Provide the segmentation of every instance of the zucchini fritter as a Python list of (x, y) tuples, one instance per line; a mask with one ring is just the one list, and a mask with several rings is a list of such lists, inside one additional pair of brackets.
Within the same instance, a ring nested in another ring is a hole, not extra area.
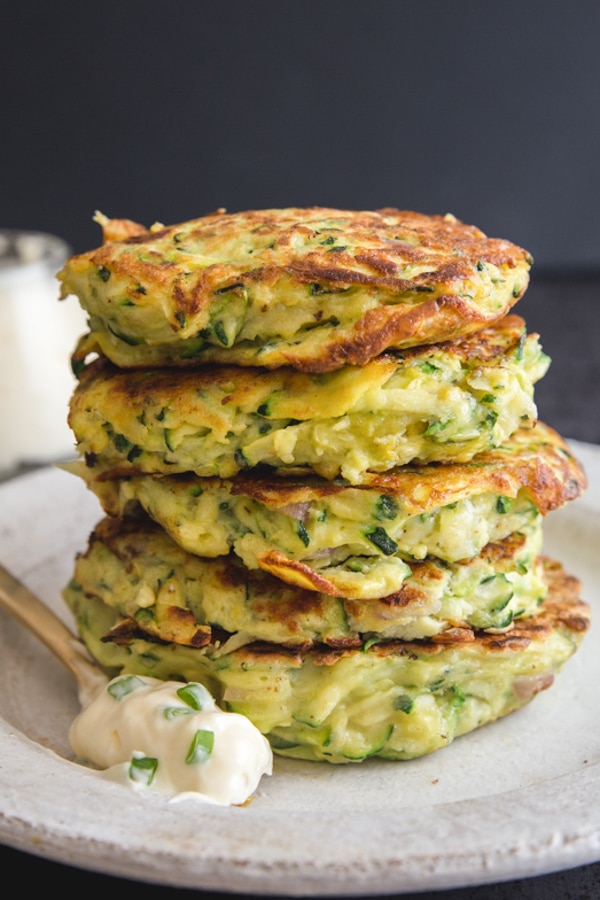
[(228, 480), (187, 475), (132, 475), (129, 469), (122, 478), (118, 468), (99, 474), (76, 462), (71, 468), (83, 476), (109, 515), (119, 516), (140, 505), (178, 544), (194, 554), (211, 557), (235, 552), (249, 569), (262, 568), (284, 581), (333, 596), (357, 599), (385, 597), (400, 591), (411, 573), (407, 562), (433, 556), (451, 562), (474, 557), (491, 541), (499, 541), (580, 495), (585, 485), (585, 474), (559, 435), (540, 421), (535, 428), (520, 429), (502, 447), (480, 454), (468, 463), (402, 467), (388, 473), (367, 475), (360, 485), (350, 485), (340, 480), (264, 478), (248, 473)]
[(534, 614), (546, 594), (538, 557), (543, 539), (540, 523), (488, 546), (473, 560), (451, 564), (432, 559), (409, 563), (410, 573), (401, 591), (388, 597), (371, 600), (342, 600), (286, 584), (261, 570), (248, 571), (235, 555), (210, 559), (185, 552), (157, 525), (144, 517), (124, 520), (104, 519), (93, 532), (86, 552), (78, 556), (69, 590), (70, 605), (75, 606), (77, 593), (97, 597), (122, 616), (112, 632), (113, 637), (134, 635), (192, 646), (209, 644), (217, 633), (239, 645), (259, 640), (305, 649), (319, 642), (333, 647), (360, 646), (371, 637), (410, 640), (424, 638), (453, 639), (461, 628), (506, 629), (519, 617)]
[(500, 635), (464, 630), (458, 639), (448, 641), (368, 641), (361, 648), (293, 650), (271, 643), (253, 643), (229, 652), (218, 643), (199, 648), (111, 632), (119, 613), (96, 596), (69, 587), (64, 594), (76, 617), (81, 635), (93, 657), (111, 672), (126, 671), (162, 678), (200, 681), (206, 685), (224, 708), (244, 714), (268, 737), (276, 754), (345, 764), (374, 756), (390, 759), (411, 759), (447, 746), (453, 739), (524, 706), (535, 694), (553, 684), (554, 677), (579, 646), (589, 626), (589, 607), (579, 599), (579, 582), (565, 573), (560, 564), (545, 560), (544, 575), (550, 590), (537, 615), (517, 620), (512, 629)]
[(479, 229), (451, 217), (396, 210), (352, 211), (315, 207), (249, 211), (229, 214), (223, 211), (169, 227), (157, 225), (148, 230), (133, 223), (99, 217), (107, 240), (100, 248), (69, 258), (60, 275), (63, 296), (74, 293), (90, 317), (90, 331), (75, 352), (76, 361), (97, 350), (121, 367), (213, 363), (273, 367), (290, 366), (308, 372), (328, 372), (346, 365), (361, 365), (387, 350), (440, 342), (464, 336), (505, 315), (524, 293), (529, 281), (530, 254), (510, 242), (486, 237)]
[(226, 366), (181, 370), (165, 369), (118, 370), (102, 358), (87, 366), (71, 399), (69, 422), (77, 441), (79, 453), (107, 465), (128, 464), (140, 472), (193, 472), (200, 476), (228, 477), (265, 464), (285, 474), (312, 472), (329, 479), (340, 476), (356, 484), (366, 472), (381, 472), (416, 460), (465, 462), (477, 453), (499, 445), (517, 429), (535, 421), (537, 415), (532, 386), (545, 374), (549, 364), (535, 334), (527, 335), (523, 320), (514, 314), (462, 340), (378, 357), (361, 367), (350, 366), (322, 375), (302, 373), (288, 367), (274, 370)]

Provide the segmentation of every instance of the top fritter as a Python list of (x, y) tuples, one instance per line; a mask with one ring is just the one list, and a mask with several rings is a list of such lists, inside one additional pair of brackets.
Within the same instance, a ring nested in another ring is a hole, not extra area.
[(97, 215), (104, 232), (104, 246), (70, 258), (60, 274), (63, 296), (74, 293), (90, 316), (90, 333), (84, 336), (74, 354), (76, 362), (97, 351), (119, 366), (188, 365), (209, 362), (276, 368), (284, 365), (315, 373), (332, 371), (346, 364), (361, 365), (388, 349), (435, 343), (464, 336), (505, 315), (527, 289), (531, 255), (508, 241), (488, 238), (478, 228), (461, 223), (453, 215), (433, 216), (393, 209), (362, 212), (313, 207), (227, 213), (223, 211), (170, 227), (155, 225), (148, 230), (128, 220), (112, 220)]

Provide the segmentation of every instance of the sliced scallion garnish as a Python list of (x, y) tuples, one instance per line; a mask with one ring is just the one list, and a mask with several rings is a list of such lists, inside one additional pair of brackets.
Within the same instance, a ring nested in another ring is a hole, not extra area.
[(210, 701), (211, 696), (207, 690), (202, 684), (194, 682), (189, 682), (177, 690), (177, 694), (181, 700), (194, 710), (202, 710), (207, 701)]
[(158, 765), (158, 759), (149, 757), (133, 757), (130, 764), (129, 771), (129, 778), (133, 781), (150, 785), (154, 778)]
[(214, 732), (209, 730), (199, 729), (195, 734), (186, 757), (186, 764), (200, 763), (206, 761), (212, 752), (214, 744)]
[(145, 682), (141, 678), (136, 675), (128, 675), (108, 685), (107, 690), (116, 700), (121, 700), (126, 696), (136, 690), (144, 686)]
[(190, 707), (186, 706), (176, 707), (170, 706), (172, 707), (165, 707), (163, 713), (165, 719), (170, 720), (178, 718), (184, 716), (190, 715), (194, 712)]

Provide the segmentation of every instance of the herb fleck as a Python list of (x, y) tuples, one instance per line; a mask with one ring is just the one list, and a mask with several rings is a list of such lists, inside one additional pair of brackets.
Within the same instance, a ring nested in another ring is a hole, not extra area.
[(387, 556), (393, 555), (398, 549), (398, 545), (388, 534), (382, 527), (379, 526), (372, 529), (367, 530), (365, 534), (370, 541)]

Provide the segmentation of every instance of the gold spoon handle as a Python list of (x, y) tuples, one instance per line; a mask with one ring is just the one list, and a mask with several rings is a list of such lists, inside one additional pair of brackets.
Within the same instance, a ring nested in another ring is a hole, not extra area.
[(84, 647), (61, 620), (30, 590), (4, 567), (0, 563), (0, 607), (14, 617), (41, 641), (62, 662), (77, 681), (80, 700), (86, 703), (107, 680), (88, 656)]

